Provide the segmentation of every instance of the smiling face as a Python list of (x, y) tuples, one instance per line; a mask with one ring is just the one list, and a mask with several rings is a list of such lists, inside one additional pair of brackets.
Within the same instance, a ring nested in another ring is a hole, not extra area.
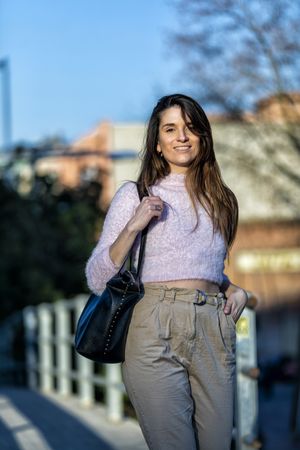
[(173, 106), (166, 109), (160, 114), (160, 119), (158, 139), (157, 150), (169, 164), (171, 173), (185, 173), (198, 154), (200, 149), (200, 137), (193, 133), (192, 123), (188, 117), (184, 118), (182, 115), (182, 109), (178, 106)]

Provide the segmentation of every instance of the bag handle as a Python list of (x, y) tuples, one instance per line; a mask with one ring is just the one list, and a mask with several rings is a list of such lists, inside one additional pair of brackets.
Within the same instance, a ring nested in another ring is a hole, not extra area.
[[(149, 225), (147, 225), (142, 231), (141, 235), (141, 239), (139, 255), (138, 261), (137, 272), (136, 277), (138, 278), (140, 277), (141, 269), (143, 261), (145, 248), (147, 233)], [(131, 264), (132, 262), (132, 257), (130, 260)]]
[[(141, 238), (139, 254), (137, 269), (136, 276), (137, 280), (140, 276), (142, 266), (144, 255), (146, 240), (149, 224), (141, 231)], [(140, 201), (141, 202), (143, 197), (149, 195), (148, 192), (145, 193), (141, 191), (140, 187), (137, 183), (137, 189)], [(130, 255), (130, 271), (133, 272), (133, 265), (132, 250), (131, 248)]]

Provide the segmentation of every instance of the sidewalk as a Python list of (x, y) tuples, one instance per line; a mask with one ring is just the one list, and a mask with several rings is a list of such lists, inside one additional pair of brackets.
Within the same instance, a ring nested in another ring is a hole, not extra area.
[(0, 388), (0, 450), (60, 450), (65, 449), (80, 450), (84, 449), (93, 450), (147, 450), (140, 428), (134, 420), (127, 419), (117, 425), (106, 421), (104, 410), (101, 406), (97, 405), (90, 408), (83, 408), (75, 397), (61, 398), (57, 394), (43, 395), (34, 391), (13, 387), (11, 388)]
[[(83, 408), (76, 397), (62, 398), (56, 394), (41, 395), (40, 393), (20, 388), (0, 388), (0, 450), (60, 450), (65, 449), (80, 450), (84, 449), (93, 450), (147, 450), (140, 428), (134, 420), (128, 419), (119, 424), (112, 424), (106, 420), (104, 409), (98, 405), (88, 408)], [(293, 392), (293, 385), (276, 383), (273, 387), (273, 391), (270, 397), (267, 397), (260, 391), (259, 416), (260, 430), (263, 441), (262, 450), (300, 450), (300, 436), (295, 440), (289, 430), (289, 425)]]

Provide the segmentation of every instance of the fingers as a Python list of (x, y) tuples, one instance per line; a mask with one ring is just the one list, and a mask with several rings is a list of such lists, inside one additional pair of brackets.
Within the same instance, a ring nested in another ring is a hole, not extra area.
[(227, 301), (225, 306), (224, 309), (225, 314), (230, 314), (234, 317), (236, 317), (240, 315), (240, 310), (241, 308), (237, 305), (232, 302), (229, 302)]
[(238, 320), (242, 313), (247, 301), (247, 296), (246, 296), (244, 291), (243, 290), (239, 290), (230, 295), (227, 300), (224, 309), (224, 313), (226, 314), (230, 314), (235, 322)]
[(147, 212), (149, 213), (153, 216), (155, 216), (159, 217), (161, 214), (163, 210), (163, 201), (159, 198), (161, 197), (153, 196), (147, 196), (149, 197), (144, 197), (142, 200), (142, 204)]
[(226, 302), (226, 304), (224, 308), (224, 313), (227, 315), (231, 315), (235, 323), (237, 322), (238, 318), (237, 310), (236, 312), (234, 309), (234, 305), (231, 303)]
[(135, 211), (134, 216), (131, 221), (131, 226), (132, 228), (140, 231), (145, 228), (153, 218), (159, 219), (163, 211), (163, 206), (164, 208), (163, 202), (160, 197), (154, 196), (145, 196)]
[(232, 307), (232, 303), (231, 303), (227, 301), (225, 306), (224, 309), (225, 314), (230, 314), (231, 312)]
[(162, 206), (161, 206), (157, 204), (153, 204), (155, 205), (150, 205), (150, 209), (156, 211), (162, 211)]
[(159, 196), (146, 196), (142, 198), (142, 202), (147, 203), (152, 203), (163, 204), (163, 202)]

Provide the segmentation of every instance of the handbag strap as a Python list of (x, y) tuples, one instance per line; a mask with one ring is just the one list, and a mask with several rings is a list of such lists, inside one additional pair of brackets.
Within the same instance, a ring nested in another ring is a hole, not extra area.
[[(138, 261), (137, 272), (138, 273), (136, 275), (138, 279), (140, 277), (141, 269), (143, 261), (145, 248), (147, 233), (149, 225), (147, 225), (142, 231), (141, 235), (141, 239), (139, 255)], [(132, 258), (131, 259), (132, 261)]]
[[(136, 278), (139, 278), (140, 276), (142, 266), (144, 255), (146, 240), (149, 224), (142, 230), (141, 234), (141, 238), (139, 254), (137, 269), (136, 274)], [(140, 201), (142, 201), (142, 199), (145, 195), (149, 195), (146, 191), (146, 193), (141, 191), (140, 187), (137, 183), (137, 188)], [(133, 272), (133, 263), (132, 250), (131, 248), (130, 255), (130, 271)]]

